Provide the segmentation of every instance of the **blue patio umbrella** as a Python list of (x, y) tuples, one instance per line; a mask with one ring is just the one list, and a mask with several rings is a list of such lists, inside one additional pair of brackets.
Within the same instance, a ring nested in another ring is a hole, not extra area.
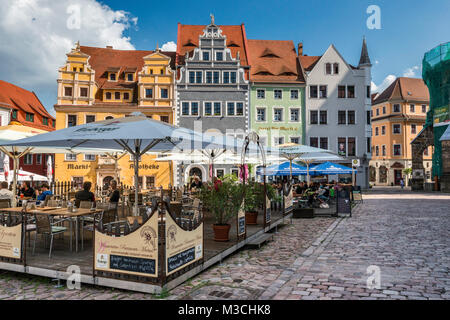
[[(276, 164), (268, 167), (266, 169), (266, 175), (269, 176), (290, 176), (290, 175), (294, 176), (303, 175), (307, 174), (307, 170), (306, 167), (301, 166), (294, 163), (291, 164), (289, 161), (287, 161), (280, 164)], [(258, 176), (259, 175), (263, 175), (264, 174), (263, 170), (264, 169), (260, 167), (257, 171)]]
[(328, 162), (324, 162), (324, 163), (319, 164), (310, 168), (310, 173), (313, 175), (326, 175), (345, 174), (352, 174), (352, 168), (350, 168), (346, 166), (335, 163)]

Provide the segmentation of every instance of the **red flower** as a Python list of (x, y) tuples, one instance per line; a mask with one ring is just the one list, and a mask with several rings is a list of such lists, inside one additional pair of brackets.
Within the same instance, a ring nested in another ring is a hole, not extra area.
[(222, 185), (222, 181), (219, 179), (215, 179), (214, 183), (214, 187), (216, 191), (219, 191), (220, 186)]

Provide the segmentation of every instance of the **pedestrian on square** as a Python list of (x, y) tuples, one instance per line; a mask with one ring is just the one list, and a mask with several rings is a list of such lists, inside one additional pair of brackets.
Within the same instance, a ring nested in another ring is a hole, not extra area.
[(401, 178), (400, 183), (401, 189), (405, 188), (404, 187), (404, 182), (403, 178)]

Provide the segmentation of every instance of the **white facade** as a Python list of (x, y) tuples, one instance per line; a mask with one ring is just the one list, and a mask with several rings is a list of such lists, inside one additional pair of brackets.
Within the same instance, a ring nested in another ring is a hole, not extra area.
[[(371, 136), (370, 114), (371, 106), (370, 92), (371, 78), (371, 66), (368, 57), (357, 67), (352, 67), (346, 62), (332, 44), (326, 51), (311, 70), (305, 72), (306, 80), (306, 101), (305, 144), (329, 149), (344, 156), (348, 159), (360, 159), (361, 166), (357, 169), (356, 184), (364, 188), (368, 188), (368, 167), (371, 156), (370, 140)], [(363, 42), (363, 52), (368, 53)]]

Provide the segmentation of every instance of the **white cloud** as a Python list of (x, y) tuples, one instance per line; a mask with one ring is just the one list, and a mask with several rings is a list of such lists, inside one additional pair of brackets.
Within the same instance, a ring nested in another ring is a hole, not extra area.
[(416, 76), (416, 72), (420, 70), (420, 67), (418, 66), (414, 66), (410, 68), (408, 68), (406, 69), (403, 74), (403, 77), (414, 77)]
[[(45, 0), (2, 0), (2, 10), (0, 10), (0, 70), (0, 79), (4, 80), (37, 92), (38, 96), (42, 91), (44, 96), (50, 96), (53, 91), (56, 103), (56, 81), (58, 68), (63, 65), (66, 59), (66, 55), (78, 40), (83, 45), (104, 47), (109, 44), (118, 49), (134, 49), (129, 37), (124, 36), (124, 32), (131, 27), (136, 27), (137, 18), (122, 10), (115, 11), (95, 0), (65, 0), (61, 1)], [(49, 107), (48, 102), (45, 107)]]
[(371, 87), (371, 92), (373, 93), (377, 92), (380, 93), (383, 91), (391, 84), (395, 81), (396, 77), (396, 76), (391, 74), (387, 76), (386, 77), (381, 83), (382, 84), (376, 85), (372, 80)]
[(177, 44), (175, 42), (171, 41), (168, 42), (162, 45), (161, 50), (164, 51), (174, 51), (172, 52), (176, 51), (177, 47)]

